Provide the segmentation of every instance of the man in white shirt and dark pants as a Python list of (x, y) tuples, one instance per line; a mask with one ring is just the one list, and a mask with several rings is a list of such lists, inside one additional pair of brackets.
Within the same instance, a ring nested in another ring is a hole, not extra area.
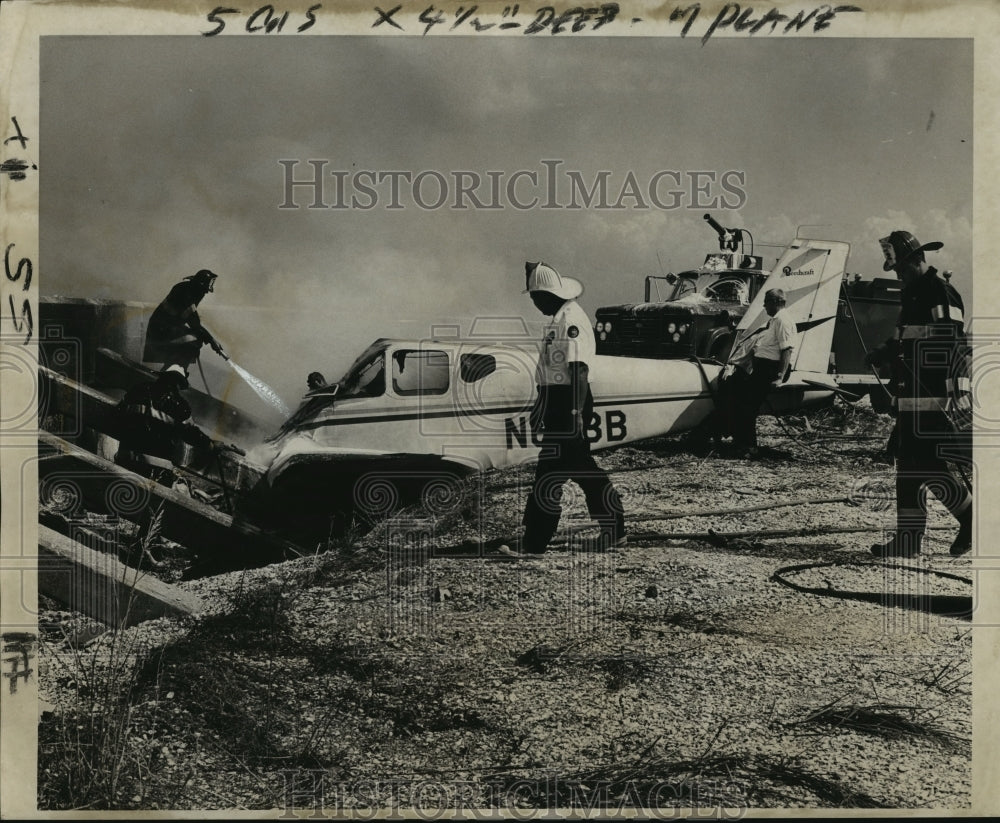
[(775, 288), (765, 292), (764, 307), (770, 319), (767, 325), (756, 333), (756, 338), (744, 357), (735, 362), (734, 373), (720, 382), (718, 402), (729, 424), (736, 453), (741, 456), (754, 457), (757, 452), (756, 418), (760, 408), (769, 392), (788, 379), (797, 334), (796, 325), (784, 310), (786, 299), (783, 289)]
[[(526, 289), (536, 307), (552, 319), (545, 330), (536, 373), (539, 394), (531, 414), (532, 430), (541, 429), (541, 448), (534, 482), (523, 517), (525, 529), (519, 548), (527, 554), (542, 554), (558, 528), (561, 511), (560, 501), (563, 486), (567, 480), (574, 480), (584, 492), (589, 514), (601, 526), (598, 548), (621, 546), (626, 542), (622, 502), (606, 472), (597, 465), (591, 454), (585, 431), (593, 412), (589, 362), (595, 355), (595, 343), (592, 325), (586, 313), (575, 300), (583, 291), (583, 284), (573, 278), (563, 277), (553, 268), (543, 263), (526, 263)], [(499, 549), (504, 553), (513, 553), (508, 546)]]

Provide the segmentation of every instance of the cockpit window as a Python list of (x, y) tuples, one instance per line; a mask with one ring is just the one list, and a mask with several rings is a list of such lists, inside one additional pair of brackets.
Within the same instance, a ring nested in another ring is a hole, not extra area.
[(485, 354), (470, 353), (461, 355), (460, 364), (460, 375), (462, 380), (467, 383), (473, 383), (488, 376), (496, 371), (496, 359), (493, 355)]
[(401, 396), (422, 395), (438, 395), (446, 393), (449, 387), (449, 363), (447, 353), (443, 351), (431, 350), (400, 349), (392, 352), (392, 377), (393, 391)]
[(384, 353), (379, 351), (373, 357), (353, 368), (341, 382), (341, 387), (337, 394), (337, 399), (343, 399), (349, 397), (378, 397), (385, 393), (385, 362)]

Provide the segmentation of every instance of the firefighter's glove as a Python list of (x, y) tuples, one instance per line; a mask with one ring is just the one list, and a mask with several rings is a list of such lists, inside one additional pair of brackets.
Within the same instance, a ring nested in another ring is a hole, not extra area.
[(210, 343), (211, 348), (220, 356), (225, 359), (229, 359), (219, 342), (213, 339)]

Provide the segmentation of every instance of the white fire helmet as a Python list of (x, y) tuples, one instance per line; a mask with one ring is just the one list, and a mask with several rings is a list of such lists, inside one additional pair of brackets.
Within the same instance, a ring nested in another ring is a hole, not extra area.
[(583, 293), (584, 288), (582, 283), (574, 278), (561, 276), (555, 269), (542, 262), (535, 263), (527, 262), (525, 266), (526, 280), (526, 287), (525, 292), (544, 291), (564, 299), (574, 299)]

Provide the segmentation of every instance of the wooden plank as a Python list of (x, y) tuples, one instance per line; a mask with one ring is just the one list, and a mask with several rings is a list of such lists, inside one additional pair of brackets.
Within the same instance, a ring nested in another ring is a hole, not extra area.
[(80, 504), (91, 511), (136, 517), (151, 504), (163, 504), (161, 530), (164, 536), (198, 553), (203, 560), (214, 560), (227, 569), (249, 568), (303, 555), (303, 550), (291, 543), (272, 536), (249, 523), (239, 522), (207, 505), (90, 453), (47, 432), (39, 432), (39, 453), (59, 456), (39, 462), (39, 495), (43, 502), (61, 486), (64, 495), (76, 496)]
[(126, 566), (111, 555), (91, 549), (40, 524), (38, 542), (39, 560), (38, 587), (40, 592), (78, 612), (111, 626), (131, 626), (148, 619), (191, 616), (202, 612), (203, 605), (197, 597), (157, 579), (142, 571)]
[[(242, 445), (260, 442), (277, 428), (241, 408), (209, 395), (192, 385), (183, 392), (192, 409), (192, 421), (211, 435), (221, 438), (232, 438)], [(124, 389), (142, 382), (152, 382), (158, 373), (145, 366), (106, 348), (98, 348), (96, 352), (97, 376), (99, 385)], [(191, 384), (198, 382), (196, 370), (191, 376)]]
[(40, 401), (38, 413), (40, 422), (45, 423), (48, 417), (61, 416), (63, 425), (57, 430), (63, 436), (81, 435), (86, 426), (115, 436), (116, 401), (107, 395), (39, 364)]
[[(60, 416), (64, 422), (60, 428), (48, 431), (64, 438), (84, 435), (85, 429), (93, 429), (116, 439), (121, 435), (116, 401), (104, 393), (40, 365), (39, 377), (43, 400), (39, 414), (44, 423), (45, 417)], [(242, 455), (229, 449), (221, 449), (217, 451), (218, 459), (209, 471), (215, 473), (222, 472), (227, 489), (238, 494), (254, 487), (263, 475), (263, 468), (249, 461)]]
[(109, 536), (107, 529), (96, 530), (89, 525), (72, 519), (62, 514), (41, 508), (39, 512), (39, 525), (47, 528), (70, 539), (75, 540), (98, 552), (117, 554), (118, 548), (117, 535)]
[(153, 383), (156, 378), (156, 371), (117, 352), (105, 347), (98, 347), (95, 352), (95, 384), (104, 387), (116, 387), (122, 389), (126, 389), (140, 382)]

